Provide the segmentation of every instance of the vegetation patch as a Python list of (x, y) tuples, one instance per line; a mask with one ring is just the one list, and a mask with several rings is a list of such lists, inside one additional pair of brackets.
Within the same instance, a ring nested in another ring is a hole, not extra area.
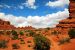
[(71, 39), (74, 38), (75, 38), (75, 29), (70, 29), (68, 33), (68, 34)]
[(13, 49), (19, 49), (21, 47), (17, 44), (12, 44)]
[(67, 42), (70, 42), (70, 38), (65, 38), (60, 40), (59, 41), (59, 45), (63, 44)]
[(16, 31), (14, 30), (12, 30), (11, 34), (12, 32), (12, 39), (14, 40), (18, 39), (18, 35)]
[(20, 41), (21, 41), (20, 44), (25, 44), (25, 42), (22, 38)]
[(34, 35), (34, 39), (35, 45), (34, 50), (50, 50), (50, 41), (48, 39), (41, 35), (36, 35), (35, 37)]
[(7, 46), (7, 41), (3, 40), (0, 40), (0, 48), (6, 48)]
[(27, 41), (27, 43), (31, 43), (31, 41)]
[(21, 31), (20, 30), (20, 35), (24, 36), (23, 35), (25, 34)]

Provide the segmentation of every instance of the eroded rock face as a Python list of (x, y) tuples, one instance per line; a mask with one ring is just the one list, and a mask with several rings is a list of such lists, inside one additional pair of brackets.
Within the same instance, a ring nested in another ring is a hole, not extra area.
[(12, 29), (17, 30), (32, 30), (36, 29), (31, 26), (21, 27), (19, 27), (17, 28), (12, 25), (11, 25), (9, 21), (4, 21), (0, 19), (0, 30), (14, 30)]
[(0, 30), (11, 30), (15, 28), (13, 25), (11, 25), (9, 21), (4, 21), (0, 19)]
[(70, 0), (70, 4), (68, 5), (70, 5), (69, 9), (70, 15), (71, 18), (75, 18), (75, 0)]
[(59, 25), (58, 23), (57, 27), (66, 28), (75, 28), (75, 0), (70, 0), (69, 9), (69, 14), (70, 12), (69, 16), (70, 17), (66, 19), (59, 22)]

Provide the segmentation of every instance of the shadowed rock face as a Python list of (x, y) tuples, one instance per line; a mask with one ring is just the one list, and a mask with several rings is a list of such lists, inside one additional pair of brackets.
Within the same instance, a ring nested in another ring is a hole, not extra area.
[(0, 19), (0, 25), (10, 25), (10, 22), (8, 21), (4, 21)]
[(75, 18), (75, 0), (70, 0), (70, 9), (69, 7), (70, 16), (71, 18)]
[(70, 12), (69, 16), (70, 17), (59, 22), (59, 25), (58, 23), (57, 27), (66, 28), (75, 28), (75, 0), (70, 0), (69, 9), (69, 14)]

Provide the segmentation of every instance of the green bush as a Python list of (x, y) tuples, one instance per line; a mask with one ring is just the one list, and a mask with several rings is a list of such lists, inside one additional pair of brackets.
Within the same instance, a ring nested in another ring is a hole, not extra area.
[(21, 31), (20, 30), (20, 35), (24, 35), (25, 34)]
[(29, 35), (32, 36), (36, 35), (35, 34), (35, 32), (31, 31), (29, 31)]
[(12, 39), (14, 40), (18, 39), (18, 35), (16, 31), (14, 30), (12, 30), (11, 34), (12, 32)]
[(62, 44), (67, 43), (65, 42), (70, 42), (70, 38), (66, 38), (59, 40), (59, 45)]
[(33, 37), (35, 38), (34, 39), (35, 45), (34, 50), (50, 50), (50, 41), (49, 43), (48, 39), (41, 35), (37, 35)]
[(75, 38), (75, 29), (70, 29), (68, 33), (68, 34), (71, 39), (74, 38)]
[(17, 44), (12, 44), (13, 49), (19, 49), (21, 47)]
[(16, 31), (14, 30), (11, 31), (12, 35), (17, 36), (18, 35)]
[(0, 48), (6, 48), (7, 46), (7, 41), (3, 40), (0, 40)]
[(13, 36), (12, 39), (14, 40), (18, 39), (18, 36)]

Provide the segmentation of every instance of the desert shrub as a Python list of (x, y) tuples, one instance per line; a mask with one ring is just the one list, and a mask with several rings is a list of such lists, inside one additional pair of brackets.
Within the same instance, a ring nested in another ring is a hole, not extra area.
[(70, 42), (70, 38), (65, 38), (65, 42)]
[(34, 50), (50, 50), (50, 41), (49, 43), (48, 39), (41, 35), (37, 35), (33, 37), (35, 38), (34, 39), (35, 45)]
[(3, 35), (4, 33), (4, 31), (0, 31), (0, 35)]
[(24, 35), (25, 34), (21, 31), (20, 30), (20, 35)]
[(28, 45), (28, 47), (31, 47), (31, 45)]
[(18, 36), (13, 36), (12, 39), (14, 40), (18, 39)]
[(6, 31), (6, 35), (10, 35), (11, 33), (11, 31)]
[(48, 27), (45, 29), (50, 30), (50, 28)]
[(29, 33), (29, 36), (34, 36), (35, 33), (31, 30), (26, 30), (24, 31)]
[(70, 38), (65, 38), (60, 40), (59, 41), (59, 45), (63, 44), (67, 42), (70, 42)]
[(53, 31), (52, 34), (53, 35), (58, 35), (58, 32), (57, 31)]
[(14, 30), (13, 29), (11, 33), (13, 34), (11, 35), (17, 36), (18, 35), (16, 31)]
[(27, 41), (27, 43), (31, 43), (31, 41)]
[(32, 30), (25, 30), (25, 32), (30, 32)]
[(68, 34), (71, 39), (74, 38), (75, 38), (75, 29), (70, 29), (68, 32)]
[(22, 38), (20, 41), (21, 41), (20, 44), (25, 44), (25, 42)]
[(36, 35), (35, 34), (33, 31), (29, 31), (29, 35), (32, 36)]
[(7, 41), (3, 40), (0, 40), (0, 48), (6, 48), (7, 46)]
[(21, 47), (17, 44), (12, 44), (13, 49), (19, 49)]
[(26, 36), (29, 36), (29, 34), (26, 34)]
[(12, 39), (14, 40), (18, 39), (18, 35), (16, 31), (14, 30), (12, 30), (11, 34), (12, 32)]

